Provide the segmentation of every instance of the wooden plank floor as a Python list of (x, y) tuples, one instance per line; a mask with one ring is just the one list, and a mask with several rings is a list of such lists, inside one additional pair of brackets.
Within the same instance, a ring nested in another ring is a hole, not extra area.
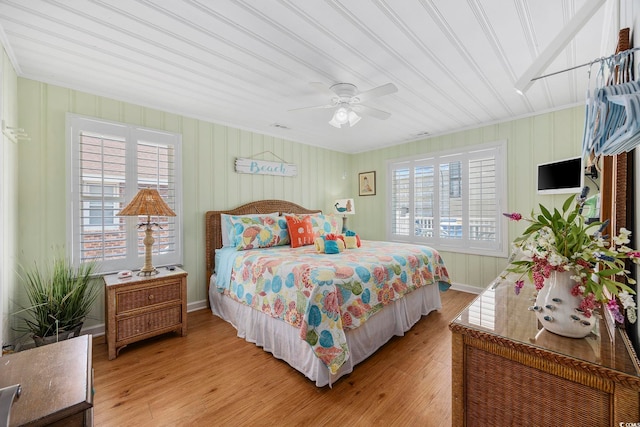
[(451, 334), (447, 325), (476, 295), (449, 290), (442, 294), (443, 309), (424, 317), (403, 337), (395, 337), (376, 353), (355, 368), (354, 372), (336, 382), (332, 387), (318, 388), (301, 374), (256, 346), (237, 337), (233, 327), (205, 310), (188, 313), (188, 336), (182, 337), (172, 333), (131, 345), (123, 349), (117, 359), (109, 361), (104, 337), (95, 337), (93, 352), (94, 382), (94, 422), (96, 426), (304, 426), (337, 425), (360, 426), (451, 426)]

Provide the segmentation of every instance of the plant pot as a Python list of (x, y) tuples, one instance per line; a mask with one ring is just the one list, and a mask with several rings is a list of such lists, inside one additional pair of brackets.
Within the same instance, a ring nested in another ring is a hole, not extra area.
[(71, 338), (79, 336), (83, 324), (81, 323), (73, 328), (68, 330), (66, 329), (60, 329), (57, 335), (53, 335), (42, 337), (33, 335), (33, 339), (36, 346), (37, 347), (46, 345), (65, 340)]
[(570, 291), (577, 283), (570, 277), (576, 273), (552, 271), (549, 278), (545, 279), (544, 286), (538, 293), (535, 304), (532, 308), (543, 327), (547, 330), (558, 335), (573, 338), (583, 338), (590, 334), (594, 327), (596, 320), (596, 316), (586, 317), (579, 309), (583, 296), (573, 296)]

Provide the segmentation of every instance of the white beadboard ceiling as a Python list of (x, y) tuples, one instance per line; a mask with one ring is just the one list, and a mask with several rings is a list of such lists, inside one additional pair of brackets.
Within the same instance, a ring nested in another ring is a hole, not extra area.
[[(586, 67), (536, 81), (523, 97), (514, 91), (514, 84), (589, 0), (151, 0), (0, 0), (0, 36), (19, 76), (192, 117), (349, 153), (355, 153), (436, 135), (583, 103), (588, 81)], [(329, 98), (308, 83), (320, 82), (328, 86), (340, 82), (354, 83), (361, 92), (390, 82), (396, 85), (399, 92), (369, 101), (365, 104), (392, 114), (387, 121), (365, 116), (354, 127), (338, 129), (328, 125), (333, 109), (288, 111), (296, 108), (329, 103)], [(593, 15), (542, 73), (565, 69), (614, 52), (616, 43), (616, 1), (609, 0)]]

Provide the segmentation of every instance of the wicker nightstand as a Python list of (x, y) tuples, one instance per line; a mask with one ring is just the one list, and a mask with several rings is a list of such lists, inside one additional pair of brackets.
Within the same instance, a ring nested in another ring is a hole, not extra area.
[(136, 276), (126, 279), (118, 279), (116, 274), (104, 276), (105, 288), (105, 313), (106, 335), (109, 359), (116, 358), (120, 350), (128, 344), (168, 332), (175, 331), (183, 336), (187, 336), (187, 318), (186, 314), (187, 294), (187, 272), (176, 267), (173, 271), (163, 267), (158, 269), (159, 274), (152, 276)]

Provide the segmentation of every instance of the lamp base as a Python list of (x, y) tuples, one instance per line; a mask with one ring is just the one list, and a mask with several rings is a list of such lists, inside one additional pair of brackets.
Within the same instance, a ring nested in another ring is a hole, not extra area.
[(152, 235), (152, 230), (150, 220), (148, 217), (147, 223), (142, 225), (146, 225), (145, 233), (145, 237), (143, 240), (145, 247), (145, 261), (143, 266), (137, 275), (140, 276), (152, 276), (158, 274), (158, 272), (152, 264), (152, 247), (154, 243), (154, 239)]
[(151, 269), (145, 268), (144, 267), (136, 274), (139, 276), (152, 276), (158, 274), (158, 270), (154, 267), (151, 267)]

